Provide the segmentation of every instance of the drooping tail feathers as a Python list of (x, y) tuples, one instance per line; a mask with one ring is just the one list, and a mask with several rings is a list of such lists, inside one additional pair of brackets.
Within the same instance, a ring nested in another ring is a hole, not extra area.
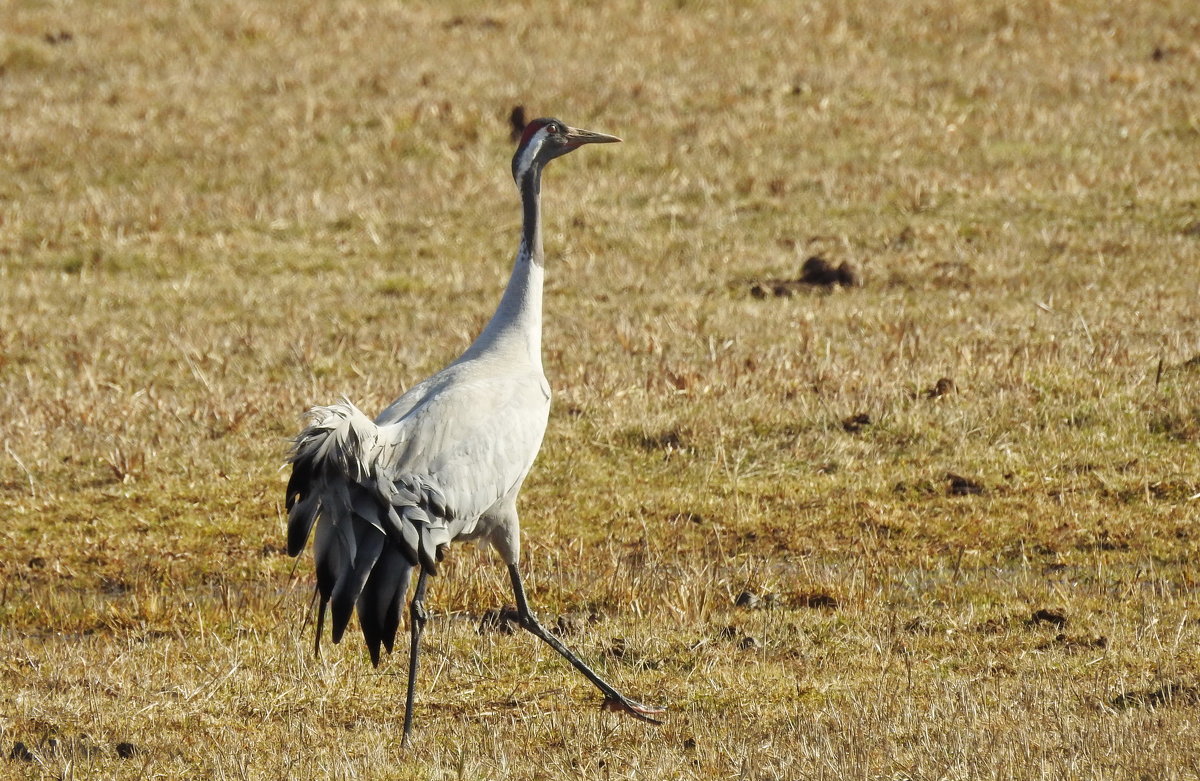
[(434, 575), (444, 545), (450, 541), (446, 522), (453, 517), (439, 488), (423, 475), (395, 475), (387, 460), (395, 448), (387, 440), (388, 429), (381, 429), (345, 398), (337, 404), (311, 409), (308, 424), (296, 438), (291, 454), (292, 472), (285, 495), (288, 514), (288, 553), (294, 557), (302, 551), (315, 523), (314, 555), (319, 602), (316, 643), (318, 650), (327, 606), (331, 609), (333, 642), (339, 643), (355, 606), (372, 661), (378, 666), (381, 643), (391, 652), (413, 566), (419, 565)]

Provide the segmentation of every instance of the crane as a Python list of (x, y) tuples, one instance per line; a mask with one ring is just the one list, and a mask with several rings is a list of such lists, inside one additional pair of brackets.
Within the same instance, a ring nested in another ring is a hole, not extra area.
[(372, 420), (348, 400), (313, 408), (290, 453), (292, 471), (286, 490), (288, 555), (300, 555), (312, 531), (318, 604), (315, 650), (319, 651), (327, 607), (331, 617), (331, 637), (338, 644), (355, 610), (373, 665), (379, 666), (381, 646), (391, 653), (414, 569), (417, 580), (409, 607), (409, 664), (402, 743), (407, 744), (411, 734), (420, 640), (428, 618), (425, 602), (428, 583), (453, 540), (479, 540), (489, 542), (508, 568), (520, 626), (551, 646), (602, 692), (604, 708), (655, 724), (663, 708), (643, 704), (623, 696), (542, 625), (530, 609), (519, 569), (520, 539), (516, 497), (539, 451), (547, 423), (551, 392), (541, 364), (542, 294), (544, 267), (540, 197), (542, 173), (547, 163), (587, 144), (619, 142), (620, 138), (567, 126), (555, 118), (541, 118), (526, 125), (511, 163), (523, 207), (522, 231), (512, 274), (491, 320), (464, 353), (446, 367), (408, 390)]

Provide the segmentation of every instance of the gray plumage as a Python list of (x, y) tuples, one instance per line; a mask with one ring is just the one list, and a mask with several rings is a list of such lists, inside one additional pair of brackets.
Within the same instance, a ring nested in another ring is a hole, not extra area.
[(310, 410), (308, 424), (296, 438), (290, 458), (292, 470), (286, 493), (289, 555), (298, 555), (313, 535), (318, 599), (317, 648), (328, 608), (334, 642), (339, 642), (355, 610), (373, 663), (379, 665), (381, 648), (392, 650), (413, 568), (420, 574), (411, 607), (409, 686), (404, 737), (410, 733), (418, 645), (425, 618), (423, 603), (427, 576), (434, 575), (451, 541), (476, 539), (490, 542), (508, 566), (523, 625), (562, 654), (604, 692), (606, 704), (650, 722), (657, 709), (628, 700), (603, 681), (539, 624), (527, 606), (518, 568), (520, 541), (516, 498), (540, 448), (549, 413), (550, 390), (541, 365), (542, 284), (544, 271), (539, 198), (542, 167), (550, 160), (588, 143), (618, 141), (614, 137), (573, 129), (554, 119), (529, 122), (513, 159), (513, 173), (523, 201), (523, 230), (513, 272), (494, 316), (473, 344), (446, 368), (408, 390), (373, 421), (347, 400)]

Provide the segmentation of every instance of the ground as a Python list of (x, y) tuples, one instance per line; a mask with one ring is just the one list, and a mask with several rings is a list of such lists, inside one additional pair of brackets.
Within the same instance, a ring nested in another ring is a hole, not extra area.
[[(1200, 13), (1192, 2), (633, 2), (122, 2), (83, 4), (13, 0), (0, 4), (0, 679), (0, 777), (299, 778), (1200, 779), (1200, 304)], [(401, 748), (405, 652), (373, 670), (356, 635), (312, 657), (311, 559), (284, 553), (283, 460), (306, 407), (346, 395), (371, 412), (456, 355), (487, 320), (510, 271), (521, 216), (509, 170), (513, 106), (626, 139), (555, 162), (544, 180), (547, 264), (545, 366), (556, 396), (544, 448), (522, 495), (524, 567), (534, 608), (629, 696), (670, 708), (661, 728), (600, 711), (597, 693), (533, 636), (479, 630), (482, 614), (511, 601), (503, 568), (491, 552), (460, 544), (434, 583), (413, 746)], [(811, 256), (854, 271), (849, 285), (800, 282)]]

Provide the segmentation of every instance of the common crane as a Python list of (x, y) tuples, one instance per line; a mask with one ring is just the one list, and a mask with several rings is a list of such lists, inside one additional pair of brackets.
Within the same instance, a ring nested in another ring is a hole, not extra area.
[(327, 607), (331, 613), (333, 642), (339, 642), (355, 609), (373, 664), (379, 665), (381, 647), (392, 650), (408, 585), (416, 568), (416, 584), (410, 605), (410, 647), (403, 741), (411, 735), (420, 639), (428, 617), (424, 605), (428, 583), (452, 540), (486, 540), (508, 567), (520, 625), (555, 649), (604, 694), (603, 707), (655, 724), (663, 709), (630, 700), (605, 681), (538, 621), (528, 604), (519, 568), (520, 540), (516, 498), (541, 446), (550, 407), (550, 391), (541, 363), (542, 296), (544, 264), (540, 202), (541, 175), (547, 163), (586, 144), (618, 142), (618, 137), (569, 127), (557, 119), (542, 118), (527, 124), (512, 161), (512, 173), (522, 201), (523, 225), (513, 272), (493, 317), (472, 344), (447, 367), (409, 389), (372, 421), (348, 400), (312, 409), (291, 453), (292, 472), (286, 492), (289, 555), (301, 553), (315, 524), (314, 554), (319, 601), (316, 643), (318, 650)]

